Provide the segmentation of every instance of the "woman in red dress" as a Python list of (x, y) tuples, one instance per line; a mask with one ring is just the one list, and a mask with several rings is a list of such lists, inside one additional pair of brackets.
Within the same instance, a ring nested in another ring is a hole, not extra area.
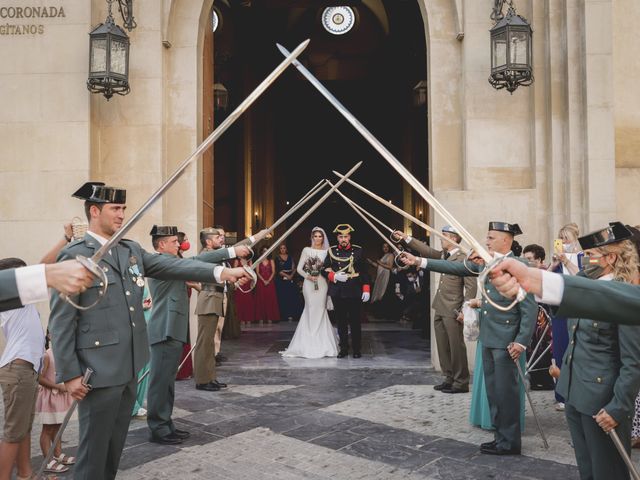
[[(276, 271), (275, 267), (275, 263), (273, 259), (265, 258), (258, 267), (257, 272), (258, 279), (256, 287), (256, 295), (255, 299), (256, 307), (256, 318), (261, 325), (265, 319), (268, 324), (279, 321), (280, 315), (274, 279)], [(260, 254), (262, 255), (268, 250), (267, 246), (260, 249)]]
[[(238, 287), (233, 291), (236, 309), (236, 315), (241, 327), (249, 327), (255, 320), (255, 294), (253, 289), (247, 293), (242, 292)], [(253, 262), (249, 259), (239, 259), (235, 258), (232, 265), (235, 267), (245, 266), (250, 267)]]

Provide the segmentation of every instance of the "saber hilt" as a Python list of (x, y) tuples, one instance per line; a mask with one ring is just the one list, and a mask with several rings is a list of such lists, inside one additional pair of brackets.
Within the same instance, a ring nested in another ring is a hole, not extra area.
[(89, 305), (84, 306), (74, 301), (67, 295), (62, 293), (60, 294), (61, 298), (75, 308), (79, 310), (85, 311), (90, 309), (99, 303), (106, 295), (108, 287), (108, 279), (106, 273), (92, 258), (88, 258), (78, 254), (75, 258), (81, 264), (91, 273), (100, 280), (99, 286), (98, 295), (95, 301)]
[(478, 287), (482, 295), (490, 305), (498, 310), (505, 312), (509, 311), (526, 298), (527, 294), (523, 288), (519, 286), (518, 292), (514, 300), (509, 305), (505, 306), (500, 305), (490, 298), (485, 286), (487, 277), (490, 271), (507, 257), (503, 256), (504, 257), (496, 257), (487, 264), (486, 264), (484, 269), (479, 275), (477, 280), (478, 282)]

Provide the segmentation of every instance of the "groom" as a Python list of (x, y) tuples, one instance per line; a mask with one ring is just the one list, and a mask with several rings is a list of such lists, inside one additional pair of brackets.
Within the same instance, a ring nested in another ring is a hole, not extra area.
[(351, 234), (353, 228), (347, 224), (339, 224), (333, 231), (337, 236), (338, 245), (330, 247), (326, 256), (322, 273), (329, 281), (328, 294), (332, 300), (337, 321), (340, 344), (339, 358), (347, 358), (349, 347), (349, 327), (351, 330), (351, 337), (353, 352), (353, 358), (361, 358), (361, 326), (360, 319), (362, 302), (368, 302), (370, 295), (370, 287), (364, 263), (364, 257), (360, 246), (351, 244)]

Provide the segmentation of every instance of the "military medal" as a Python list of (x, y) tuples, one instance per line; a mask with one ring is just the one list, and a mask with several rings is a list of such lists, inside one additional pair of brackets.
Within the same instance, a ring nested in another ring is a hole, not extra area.
[(131, 256), (130, 259), (130, 266), (128, 269), (131, 275), (133, 280), (138, 287), (144, 287), (145, 282), (143, 277), (139, 270), (136, 257)]

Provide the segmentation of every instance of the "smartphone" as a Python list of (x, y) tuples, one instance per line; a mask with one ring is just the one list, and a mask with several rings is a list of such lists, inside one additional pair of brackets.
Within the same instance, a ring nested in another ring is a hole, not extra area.
[(563, 243), (562, 239), (555, 239), (554, 242), (554, 252), (555, 254), (559, 254), (563, 253)]

